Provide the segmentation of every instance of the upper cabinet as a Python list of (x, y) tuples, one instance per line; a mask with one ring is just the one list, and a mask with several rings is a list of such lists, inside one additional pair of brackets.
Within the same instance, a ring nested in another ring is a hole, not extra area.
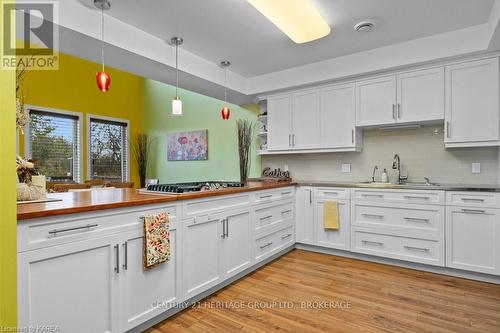
[(398, 123), (424, 122), (442, 120), (444, 116), (444, 78), (443, 67), (403, 73), (356, 82), (357, 102), (357, 126), (371, 126), (390, 125)]
[(281, 95), (269, 98), (267, 102), (268, 114), (268, 150), (282, 150), (291, 149), (292, 121), (292, 95)]
[(446, 67), (446, 95), (445, 141), (446, 147), (494, 146), (500, 144), (499, 129), (499, 58), (493, 58), (453, 65)]
[(320, 104), (319, 91), (316, 89), (303, 91), (293, 94), (292, 119), (292, 139), (291, 141), (293, 149), (314, 149), (320, 147)]

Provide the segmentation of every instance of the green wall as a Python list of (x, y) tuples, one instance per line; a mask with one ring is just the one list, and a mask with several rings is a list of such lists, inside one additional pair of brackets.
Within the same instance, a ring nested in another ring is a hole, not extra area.
[[(154, 140), (152, 147), (152, 155), (148, 177), (153, 178), (159, 178), (161, 183), (206, 180), (239, 180), (239, 165), (236, 124), (236, 120), (244, 118), (256, 121), (258, 112), (258, 107), (251, 105), (244, 107), (230, 105), (232, 111), (230, 120), (224, 121), (220, 115), (220, 110), (224, 103), (220, 100), (189, 91), (179, 89), (179, 95), (183, 102), (184, 115), (180, 117), (171, 115), (171, 101), (175, 95), (175, 87), (151, 80), (145, 80), (143, 87), (143, 124), (144, 132), (151, 135)], [(208, 129), (208, 161), (167, 161), (167, 132)], [(258, 142), (256, 137), (251, 153), (251, 164), (250, 177), (259, 177), (261, 168), (260, 159), (256, 154)]]

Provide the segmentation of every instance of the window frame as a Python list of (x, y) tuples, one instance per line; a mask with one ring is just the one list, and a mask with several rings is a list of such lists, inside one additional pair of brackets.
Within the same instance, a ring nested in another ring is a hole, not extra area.
[[(68, 116), (77, 117), (78, 127), (77, 146), (77, 150), (79, 155), (79, 159), (75, 159), (78, 163), (78, 177), (72, 181), (79, 183), (83, 181), (83, 149), (82, 145), (83, 139), (82, 140), (83, 128), (83, 114), (80, 112), (66, 110), (47, 107), (43, 107), (29, 104), (25, 104), (25, 108), (30, 116), (30, 111), (38, 111)], [(24, 154), (28, 159), (32, 158), (32, 152), (30, 144), (30, 139), (31, 125), (29, 120), (25, 126), (24, 133)]]
[(119, 123), (123, 123), (127, 125), (126, 136), (127, 134), (126, 151), (126, 155), (127, 171), (125, 177), (122, 181), (126, 182), (130, 181), (131, 166), (130, 161), (130, 121), (129, 119), (105, 116), (93, 114), (86, 114), (86, 155), (87, 153), (86, 159), (87, 163), (86, 172), (86, 179), (91, 181), (91, 155), (90, 151), (91, 147), (91, 140), (90, 135), (91, 129), (90, 127), (91, 123), (91, 119), (94, 119)]

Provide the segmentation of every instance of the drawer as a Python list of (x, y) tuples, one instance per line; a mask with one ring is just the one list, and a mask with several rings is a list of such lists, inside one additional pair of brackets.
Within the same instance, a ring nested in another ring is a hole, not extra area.
[(448, 205), (473, 207), (496, 208), (500, 208), (500, 193), (490, 192), (447, 192), (446, 197), (446, 204)]
[(444, 205), (445, 201), (445, 192), (432, 190), (431, 191), (421, 190), (405, 190), (393, 189), (389, 190), (367, 189), (352, 189), (352, 196), (353, 200), (360, 201), (383, 202), (403, 203), (412, 204), (425, 204)]
[(352, 239), (351, 250), (355, 252), (402, 260), (440, 266), (444, 266), (444, 245), (442, 241), (430, 240), (396, 236), (377, 233), (378, 232), (354, 228), (352, 234)]
[(294, 195), (294, 191), (295, 191), (294, 187), (284, 187), (284, 188), (262, 191), (258, 191), (253, 193), (253, 204), (261, 204), (274, 201), (281, 200), (292, 199)]
[(142, 226), (144, 214), (155, 214), (164, 211), (168, 213), (173, 226), (178, 219), (179, 213), (179, 206), (175, 204), (174, 205), (162, 206), (157, 205), (149, 206), (141, 206), (141, 209), (134, 208), (130, 209), (115, 209), (102, 211), (36, 219), (25, 221), (18, 223), (18, 252), (41, 248), (51, 246), (87, 239), (103, 235), (110, 234)]
[(255, 256), (256, 261), (260, 261), (268, 257), (289, 245), (293, 244), (295, 239), (294, 233), (293, 226), (291, 226), (273, 233), (258, 239), (255, 242)]
[(250, 202), (250, 197), (248, 193), (241, 194), (237, 194), (211, 197), (202, 199), (190, 200), (183, 203), (184, 213), (183, 218), (187, 218), (199, 215), (207, 214), (211, 213), (212, 214), (219, 212), (225, 211), (229, 209), (240, 208), (245, 206), (249, 206)]
[(355, 203), (353, 206), (353, 226), (373, 228), (379, 229), (386, 233), (404, 236), (409, 236), (421, 238), (430, 238), (438, 240), (444, 236), (445, 210), (444, 206), (430, 205), (425, 206), (421, 205), (411, 205), (393, 204), (386, 206), (381, 204), (375, 205), (360, 203)]
[(348, 188), (332, 188), (326, 187), (324, 188), (316, 188), (315, 191), (315, 196), (316, 198), (325, 199), (349, 199), (350, 197), (350, 189)]
[(291, 223), (294, 218), (294, 206), (292, 202), (285, 202), (278, 205), (268, 205), (261, 208), (257, 208), (255, 211), (255, 221), (254, 228), (256, 233), (264, 233), (268, 230), (273, 229), (277, 225), (282, 224), (287, 222)]

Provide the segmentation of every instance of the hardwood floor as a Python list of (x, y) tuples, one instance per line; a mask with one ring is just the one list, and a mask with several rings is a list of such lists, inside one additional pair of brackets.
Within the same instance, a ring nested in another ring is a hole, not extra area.
[(148, 330), (149, 333), (202, 332), (368, 332), (482, 332), (500, 332), (500, 285), (496, 285), (379, 264), (298, 250), (295, 250), (211, 296), (192, 308), (186, 310)]

